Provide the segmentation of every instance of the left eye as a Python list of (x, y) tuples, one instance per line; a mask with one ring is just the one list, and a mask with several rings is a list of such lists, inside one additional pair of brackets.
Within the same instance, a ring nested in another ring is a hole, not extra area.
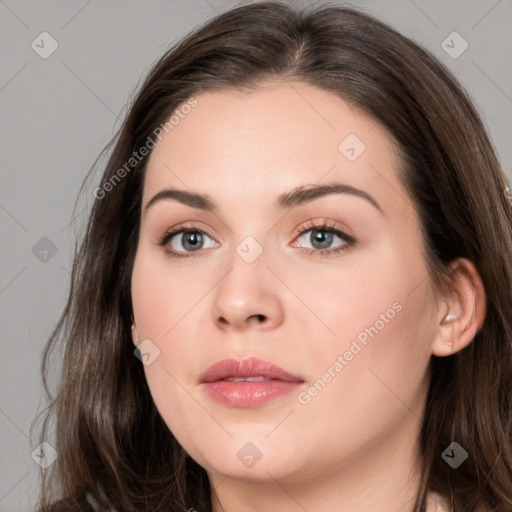
[[(301, 230), (298, 240), (305, 237), (314, 247), (303, 247), (310, 252), (317, 252), (321, 254), (327, 254), (340, 251), (348, 248), (354, 243), (354, 239), (336, 228), (328, 226), (319, 226)], [(331, 248), (330, 247), (336, 237), (342, 241), (341, 245), (339, 247)], [(295, 247), (295, 242), (291, 245)]]

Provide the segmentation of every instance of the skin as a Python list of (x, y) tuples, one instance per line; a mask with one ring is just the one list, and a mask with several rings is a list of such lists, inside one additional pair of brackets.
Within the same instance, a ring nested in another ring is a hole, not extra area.
[[(304, 83), (267, 82), (257, 91), (242, 94), (232, 91), (200, 93), (197, 106), (156, 144), (149, 161), (144, 183), (142, 209), (158, 191), (170, 187), (208, 194), (220, 207), (216, 214), (187, 206), (171, 199), (160, 201), (143, 212), (132, 281), (135, 345), (148, 338), (161, 352), (144, 370), (155, 405), (180, 444), (209, 474), (213, 511), (278, 511), (282, 512), (336, 510), (351, 512), (366, 510), (411, 512), (418, 487), (420, 455), (417, 444), (428, 387), (430, 356), (448, 356), (470, 344), (485, 315), (483, 285), (473, 265), (463, 258), (453, 263), (455, 283), (436, 298), (423, 255), (418, 215), (396, 173), (400, 164), (390, 135), (381, 124), (333, 94)], [(229, 407), (209, 399), (199, 383), (200, 374), (221, 358), (253, 356), (267, 360), (306, 380), (300, 389), (308, 391), (366, 327), (372, 326), (396, 303), (403, 306), (351, 360), (306, 404), (300, 403), (295, 392), (253, 409)], [(343, 182), (372, 194), (383, 212), (364, 199), (350, 194), (330, 194), (286, 211), (273, 208), (278, 195), (303, 184)], [(315, 244), (312, 230), (299, 236), (296, 230), (325, 218), (356, 239), (356, 244), (336, 254), (321, 256), (322, 248), (336, 248), (346, 243), (335, 235), (329, 246)], [(157, 242), (168, 229), (191, 221), (210, 232), (198, 252), (183, 244), (186, 235), (176, 235), (166, 246), (195, 257), (173, 258)], [(367, 148), (352, 162), (337, 147), (350, 134), (356, 134)], [(249, 264), (235, 250), (248, 235), (254, 238), (264, 251)], [(248, 441), (257, 446), (263, 457), (251, 468), (242, 464), (236, 454)], [(317, 248), (317, 254), (308, 254), (307, 249)]]

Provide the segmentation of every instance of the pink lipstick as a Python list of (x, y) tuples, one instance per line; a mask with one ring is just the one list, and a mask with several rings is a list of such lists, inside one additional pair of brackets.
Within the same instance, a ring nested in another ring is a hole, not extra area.
[(209, 367), (206, 372), (201, 375), (200, 381), (206, 392), (211, 398), (223, 404), (235, 407), (251, 408), (261, 406), (277, 398), (297, 390), (304, 381), (301, 377), (294, 375), (271, 363), (257, 358), (250, 357), (242, 359), (224, 359)]

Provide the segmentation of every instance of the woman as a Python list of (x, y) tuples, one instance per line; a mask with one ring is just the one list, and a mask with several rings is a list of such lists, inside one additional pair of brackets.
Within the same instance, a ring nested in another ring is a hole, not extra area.
[(44, 366), (59, 339), (65, 343), (62, 380), (46, 416), (41, 440), (45, 440), (49, 418), (56, 417), (58, 459), (43, 477), (40, 510), (197, 511), (301, 510), (384, 511), (512, 511), (512, 268), (512, 207), (506, 196), (506, 178), (474, 106), (457, 80), (425, 50), (384, 24), (353, 9), (325, 5), (300, 11), (276, 2), (260, 2), (224, 12), (166, 52), (150, 72), (129, 111), (98, 187), (86, 234), (76, 255), (68, 304), (45, 350)]

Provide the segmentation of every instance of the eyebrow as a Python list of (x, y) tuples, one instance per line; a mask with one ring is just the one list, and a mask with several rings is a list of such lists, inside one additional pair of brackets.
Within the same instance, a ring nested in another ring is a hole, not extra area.
[[(288, 192), (281, 194), (277, 199), (275, 205), (276, 209), (281, 210), (293, 208), (310, 202), (316, 199), (327, 195), (336, 194), (347, 194), (362, 198), (371, 204), (384, 215), (384, 213), (378, 202), (368, 193), (355, 187), (343, 183), (335, 182), (325, 184), (315, 184), (299, 186)], [(170, 188), (167, 188), (160, 191), (151, 198), (143, 209), (144, 213), (153, 205), (158, 202), (165, 200), (175, 200), (190, 207), (214, 213), (218, 213), (218, 207), (212, 198), (205, 194)]]

